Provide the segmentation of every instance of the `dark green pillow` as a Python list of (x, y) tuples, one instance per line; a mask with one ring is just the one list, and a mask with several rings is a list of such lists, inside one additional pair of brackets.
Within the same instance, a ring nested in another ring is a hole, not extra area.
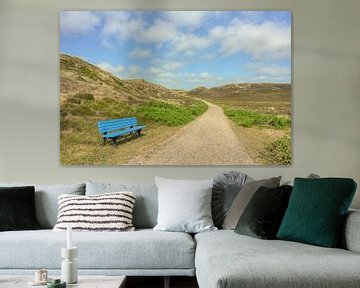
[(262, 239), (274, 239), (277, 233), (286, 210), (291, 193), (293, 187), (286, 185), (276, 188), (260, 187), (255, 193), (247, 205), (238, 222), (234, 231), (239, 234), (245, 235)]
[(33, 186), (27, 186), (25, 187), (0, 187), (0, 231), (23, 230), (31, 230), (40, 228), (35, 212), (35, 190)]
[(277, 239), (284, 240), (295, 241), (325, 247), (337, 247), (340, 239), (344, 218), (349, 208), (355, 193), (357, 184), (352, 179), (344, 178), (323, 178), (313, 179), (295, 178), (293, 190), (289, 202), (289, 204), (277, 235)]

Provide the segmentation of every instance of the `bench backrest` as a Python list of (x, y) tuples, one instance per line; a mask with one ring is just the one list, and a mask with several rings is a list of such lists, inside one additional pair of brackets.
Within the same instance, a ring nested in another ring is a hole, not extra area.
[(105, 133), (113, 131), (118, 130), (137, 125), (137, 119), (136, 117), (132, 117), (130, 118), (123, 118), (108, 120), (98, 121), (98, 126), (100, 133), (104, 134)]

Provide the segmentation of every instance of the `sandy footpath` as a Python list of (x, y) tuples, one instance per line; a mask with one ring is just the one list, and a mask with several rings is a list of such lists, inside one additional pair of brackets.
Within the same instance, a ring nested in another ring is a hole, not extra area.
[(162, 146), (163, 148), (153, 152), (151, 155), (140, 155), (132, 159), (126, 164), (131, 165), (135, 164), (150, 165), (232, 165), (253, 164), (253, 161), (246, 152), (244, 145), (231, 128), (229, 121), (225, 115), (222, 108), (214, 104), (204, 101), (209, 107), (205, 113), (193, 121), (186, 125), (176, 133), (165, 141)]

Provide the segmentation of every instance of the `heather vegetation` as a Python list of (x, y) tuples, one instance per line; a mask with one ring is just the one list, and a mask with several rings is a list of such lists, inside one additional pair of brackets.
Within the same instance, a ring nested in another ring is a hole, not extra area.
[(282, 137), (270, 142), (270, 143), (266, 145), (265, 149), (262, 152), (263, 156), (269, 164), (280, 164), (287, 165), (291, 164), (291, 139), (289, 135), (286, 135)]

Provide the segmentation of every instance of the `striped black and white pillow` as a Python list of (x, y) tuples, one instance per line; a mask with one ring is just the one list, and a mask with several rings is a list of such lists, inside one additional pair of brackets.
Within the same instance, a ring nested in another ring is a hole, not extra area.
[(132, 221), (132, 213), (135, 202), (135, 197), (133, 192), (117, 192), (113, 193), (107, 193), (99, 195), (86, 196), (70, 195), (64, 194), (59, 196), (58, 201), (58, 207), (59, 209), (57, 222), (54, 228), (55, 231), (66, 230), (68, 225), (72, 226), (73, 231), (133, 231), (134, 227)]

